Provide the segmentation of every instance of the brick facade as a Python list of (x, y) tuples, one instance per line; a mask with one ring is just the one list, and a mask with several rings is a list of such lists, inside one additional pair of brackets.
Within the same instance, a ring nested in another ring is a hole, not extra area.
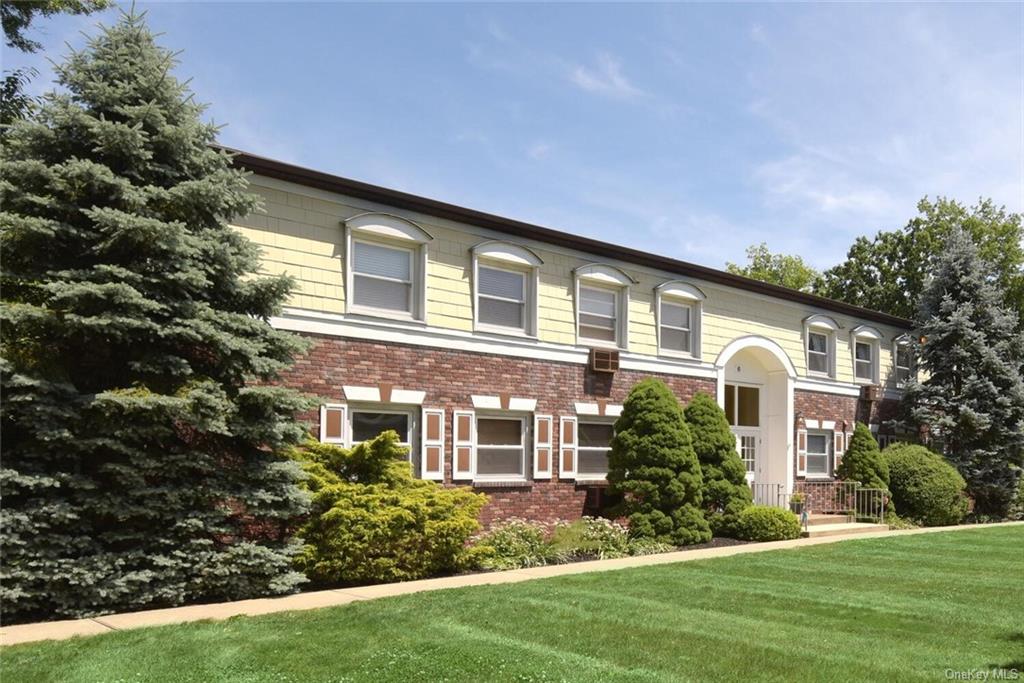
[[(337, 403), (344, 400), (342, 385), (369, 386), (390, 385), (397, 389), (425, 390), (424, 407), (445, 409), (445, 484), (452, 484), (452, 410), (472, 410), (471, 396), (508, 394), (537, 400), (536, 413), (555, 416), (576, 416), (574, 402), (602, 402), (621, 404), (634, 384), (651, 374), (625, 370), (613, 374), (592, 372), (585, 365), (534, 360), (418, 346), (378, 343), (320, 335), (305, 335), (312, 343), (312, 349), (281, 377), (286, 385)], [(560, 480), (557, 457), (552, 478), (515, 486), (475, 486), (491, 498), (481, 517), (485, 524), (506, 517), (521, 517), (544, 521), (576, 518), (584, 514), (588, 493), (595, 485)], [(657, 375), (670, 386), (682, 404), (689, 401), (698, 390), (715, 394), (715, 381), (670, 375)], [(317, 425), (320, 415), (312, 413), (303, 417)], [(559, 452), (558, 433), (555, 429), (553, 451)]]
[[(441, 408), (445, 410), (444, 481), (446, 485), (462, 484), (452, 480), (452, 410), (473, 410), (471, 395), (509, 395), (537, 400), (536, 414), (553, 415), (556, 426), (560, 416), (576, 416), (575, 402), (622, 404), (632, 386), (645, 377), (654, 375), (664, 380), (684, 405), (699, 390), (715, 396), (715, 380), (622, 370), (613, 374), (592, 372), (585, 365), (509, 357), (463, 351), (388, 343), (380, 343), (329, 336), (306, 334), (313, 346), (282, 378), (286, 385), (332, 402), (345, 402), (343, 385), (374, 387), (385, 385), (398, 389), (426, 391), (423, 408)], [(574, 519), (600, 505), (604, 493), (600, 484), (559, 479), (559, 429), (554, 430), (552, 479), (516, 484), (474, 485), (475, 489), (487, 493), (490, 501), (481, 514), (484, 524), (510, 517), (520, 517), (543, 521)], [(807, 420), (835, 421), (837, 431), (852, 432), (855, 421), (887, 419), (896, 402), (880, 401), (872, 406), (856, 398), (811, 391), (794, 392), (795, 430)], [(304, 417), (318, 427), (319, 413), (311, 413)]]

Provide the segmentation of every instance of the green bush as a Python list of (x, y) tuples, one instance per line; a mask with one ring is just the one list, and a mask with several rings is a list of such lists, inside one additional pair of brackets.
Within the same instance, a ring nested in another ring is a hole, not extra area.
[(967, 511), (968, 503), (964, 493), (966, 484), (962, 476), (940, 456), (919, 445), (896, 443), (882, 451), (890, 470), (890, 487), (894, 503), (900, 514), (925, 526), (938, 526), (960, 523)]
[(1008, 516), (1009, 520), (1020, 521), (1024, 521), (1024, 476), (1018, 474), (1018, 483), (1016, 488), (1014, 497), (1011, 503)]
[(745, 509), (739, 514), (737, 522), (738, 535), (742, 540), (755, 541), (772, 541), (793, 539), (799, 537), (801, 530), (799, 519), (795, 514), (789, 511), (769, 506), (754, 505)]
[(675, 551), (677, 547), (672, 545), (647, 538), (633, 538), (629, 540), (628, 551), (630, 556), (639, 556), (657, 554)]
[(351, 584), (411, 580), (456, 570), (466, 562), (466, 542), (480, 528), (477, 517), (486, 500), (484, 495), (457, 488), (446, 488), (434, 482), (415, 479), (395, 432), (387, 431), (371, 441), (346, 449), (334, 445), (311, 442), (293, 454), (308, 475), (305, 486), (312, 494), (311, 516), (298, 534), (304, 545), (296, 561), (298, 567), (313, 581), (320, 584)]
[(607, 478), (613, 494), (623, 494), (623, 502), (616, 509), (629, 520), (630, 533), (634, 536), (652, 538), (661, 542), (682, 545), (705, 542), (711, 538), (710, 528), (702, 512), (702, 480), (699, 462), (693, 448), (690, 432), (676, 397), (662, 381), (650, 377), (634, 386), (625, 402), (623, 410), (615, 425), (615, 435), (612, 440)]
[(746, 469), (736, 450), (735, 437), (731, 431), (724, 411), (710, 395), (698, 391), (684, 411), (686, 420), (690, 428), (694, 450), (700, 462), (703, 481), (702, 497), (704, 514), (714, 535), (734, 537), (737, 532), (736, 526), (738, 514), (753, 503), (750, 486), (746, 480)]
[(512, 518), (496, 524), (487, 531), (474, 539), (471, 552), (473, 564), (480, 569), (501, 570), (541, 566), (557, 562), (558, 558), (548, 538), (549, 534), (546, 525), (521, 519)]
[(846, 481), (855, 481), (867, 488), (889, 489), (890, 473), (887, 461), (882, 455), (875, 438), (868, 427), (861, 423), (857, 423), (851, 440), (836, 473), (839, 478)]
[(550, 539), (553, 550), (560, 562), (591, 559), (606, 559), (622, 557), (629, 555), (629, 536), (627, 528), (620, 524), (604, 518), (584, 517), (573, 522), (556, 525)]

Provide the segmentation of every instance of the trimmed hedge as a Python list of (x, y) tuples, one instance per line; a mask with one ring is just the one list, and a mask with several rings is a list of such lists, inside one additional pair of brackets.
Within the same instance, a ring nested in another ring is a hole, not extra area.
[(738, 535), (741, 540), (756, 541), (770, 541), (794, 539), (800, 537), (801, 529), (798, 517), (790, 511), (763, 505), (753, 505), (740, 512), (737, 519), (737, 527)]
[(890, 475), (890, 488), (895, 506), (903, 516), (926, 526), (939, 526), (959, 523), (967, 512), (968, 504), (965, 494), (966, 482), (960, 474), (940, 456), (920, 445), (897, 443), (885, 449), (882, 453), (888, 464)]

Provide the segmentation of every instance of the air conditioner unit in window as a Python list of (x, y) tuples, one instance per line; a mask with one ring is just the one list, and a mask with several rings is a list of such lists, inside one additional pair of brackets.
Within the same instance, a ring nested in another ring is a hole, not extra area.
[(865, 385), (861, 387), (861, 399), (867, 401), (878, 401), (881, 397), (881, 385), (870, 384), (872, 385)]
[(596, 349), (590, 349), (590, 369), (596, 372), (604, 372), (613, 373), (619, 369), (619, 352), (614, 350)]

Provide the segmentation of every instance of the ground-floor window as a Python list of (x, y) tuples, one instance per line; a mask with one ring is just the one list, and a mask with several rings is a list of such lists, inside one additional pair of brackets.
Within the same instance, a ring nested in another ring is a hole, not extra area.
[(413, 466), (414, 473), (418, 472), (419, 455), (415, 446), (415, 415), (413, 411), (398, 409), (354, 408), (349, 411), (349, 432), (352, 445), (372, 440), (385, 431), (392, 430), (399, 435), (399, 444), (406, 449), (406, 457)]
[(477, 452), (476, 477), (482, 479), (522, 479), (526, 477), (527, 429), (527, 421), (525, 417), (478, 416), (476, 420)]
[(757, 437), (753, 435), (740, 435), (738, 438), (738, 451), (741, 459), (745, 466), (747, 473), (753, 473), (755, 469), (756, 445)]
[(829, 476), (831, 471), (832, 432), (811, 432), (807, 433), (806, 472), (808, 476)]
[(614, 432), (612, 423), (607, 421), (597, 421), (585, 422), (581, 419), (578, 423), (577, 479), (605, 479), (608, 469), (608, 457), (611, 447), (611, 442)]

